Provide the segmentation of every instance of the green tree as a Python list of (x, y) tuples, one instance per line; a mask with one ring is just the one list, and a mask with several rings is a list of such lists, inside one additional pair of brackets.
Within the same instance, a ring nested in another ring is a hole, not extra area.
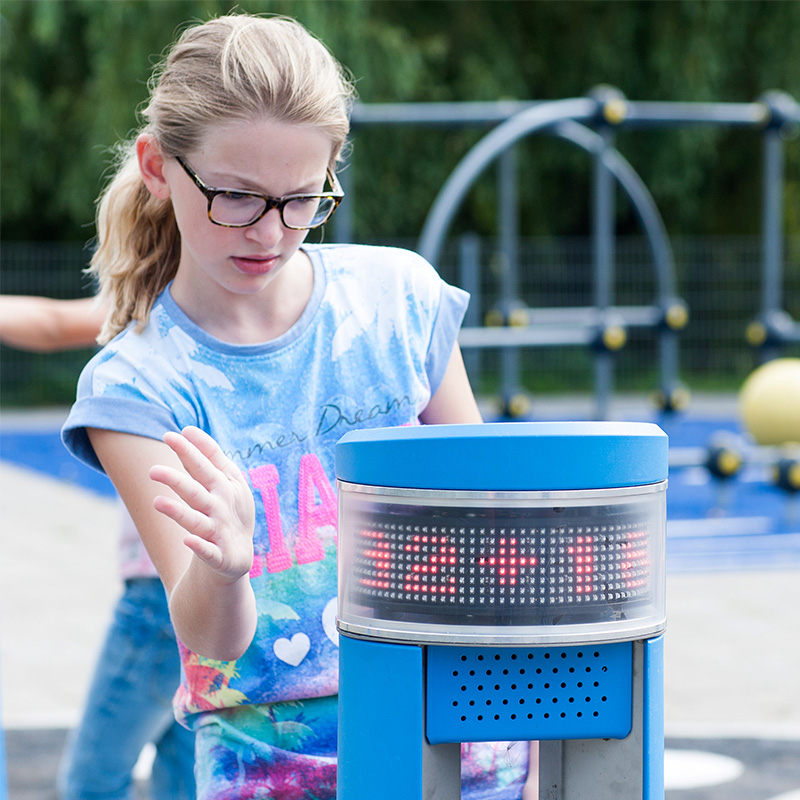
[[(748, 102), (777, 87), (800, 99), (800, 50), (794, 40), (800, 27), (800, 4), (794, 0), (558, 0), (470, 0), (452, 3), (445, 0), (242, 0), (241, 10), (295, 16), (323, 39), (354, 74), (362, 102), (542, 100), (581, 96), (599, 83), (614, 85), (632, 100)], [(110, 163), (109, 148), (137, 128), (135, 109), (146, 97), (146, 82), (154, 63), (182, 24), (229, 11), (230, 0), (3, 0), (0, 16), (0, 88), (3, 110), (0, 120), (0, 223), (3, 240), (87, 240), (92, 234), (93, 203)], [(620, 132), (617, 145), (645, 179), (673, 233), (756, 232), (759, 222), (760, 141), (757, 132), (707, 127)], [(353, 169), (356, 235), (362, 239), (417, 235), (437, 191), (453, 168), (486, 129), (426, 128), (371, 128), (356, 133)], [(588, 228), (587, 186), (590, 172), (586, 155), (541, 135), (520, 145), (524, 234), (584, 234)], [(494, 231), (495, 182), (487, 175), (470, 198), (458, 225), (485, 233)], [(787, 199), (800, 199), (800, 146), (787, 148)], [(800, 232), (800, 203), (787, 202), (787, 229)], [(623, 231), (636, 225), (624, 204), (619, 211)]]

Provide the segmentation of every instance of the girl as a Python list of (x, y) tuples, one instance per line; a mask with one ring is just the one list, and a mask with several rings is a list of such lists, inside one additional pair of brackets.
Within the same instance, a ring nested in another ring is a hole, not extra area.
[[(333, 447), (353, 427), (481, 421), (455, 340), (468, 297), (442, 281), (428, 264), (407, 251), (344, 245), (304, 245), (308, 231), (325, 223), (343, 197), (334, 170), (347, 136), (352, 87), (327, 49), (293, 20), (235, 15), (187, 29), (174, 46), (155, 80), (142, 129), (98, 205), (98, 249), (91, 265), (111, 306), (101, 337), (108, 344), (85, 368), (63, 436), (77, 456), (106, 471), (118, 487), (165, 585), (182, 656), (183, 681), (174, 701), (176, 716), (195, 731), (198, 798), (334, 798), (335, 794), (337, 639), (335, 627), (336, 561)], [(478, 768), (464, 772), (479, 794), (518, 799), (526, 767), (525, 746), (473, 749)]]

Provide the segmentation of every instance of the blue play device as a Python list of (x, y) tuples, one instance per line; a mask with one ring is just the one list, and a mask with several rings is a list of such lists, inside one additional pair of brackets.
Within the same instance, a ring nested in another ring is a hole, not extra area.
[(540, 741), (539, 797), (551, 800), (663, 800), (663, 631), (665, 627), (665, 500), (668, 438), (657, 426), (643, 423), (565, 422), (427, 426), (359, 431), (344, 436), (335, 449), (339, 494), (339, 591), (340, 673), (338, 800), (458, 800), (460, 796), (460, 743), (481, 741)]

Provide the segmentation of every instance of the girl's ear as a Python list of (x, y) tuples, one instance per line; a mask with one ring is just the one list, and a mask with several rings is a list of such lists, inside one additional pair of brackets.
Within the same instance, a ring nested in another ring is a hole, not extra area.
[(163, 168), (165, 163), (165, 158), (155, 137), (150, 134), (141, 134), (136, 141), (136, 150), (140, 171), (143, 181), (150, 192), (155, 198), (167, 200), (171, 193), (170, 188), (164, 174)]

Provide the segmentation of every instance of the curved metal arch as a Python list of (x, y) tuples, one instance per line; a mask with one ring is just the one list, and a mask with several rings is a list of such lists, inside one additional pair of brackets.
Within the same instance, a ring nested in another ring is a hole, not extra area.
[(475, 180), (494, 159), (515, 142), (543, 128), (565, 120), (588, 120), (596, 117), (599, 105), (595, 99), (577, 98), (544, 103), (520, 112), (495, 128), (475, 145), (464, 157), (451, 174), (440, 191), (427, 217), (419, 240), (418, 251), (433, 264), (437, 263), (444, 237), (456, 212)]
[(659, 293), (662, 298), (671, 298), (675, 292), (675, 274), (673, 253), (665, 225), (653, 197), (639, 175), (628, 161), (614, 148), (609, 147), (601, 135), (580, 123), (569, 120), (557, 124), (545, 131), (571, 142), (591, 153), (600, 157), (604, 165), (615, 177), (628, 196), (632, 204), (649, 243), (654, 264)]
[(496, 128), (475, 145), (462, 160), (442, 187), (425, 221), (418, 245), (418, 252), (433, 264), (437, 263), (447, 231), (456, 213), (477, 177), (505, 150), (520, 139), (540, 131), (562, 138), (601, 158), (603, 164), (615, 177), (627, 194), (642, 225), (651, 249), (661, 301), (671, 300), (675, 292), (674, 261), (672, 250), (663, 220), (649, 191), (640, 177), (630, 164), (616, 149), (609, 147), (602, 136), (579, 122), (596, 118), (601, 107), (597, 100), (582, 98), (548, 103), (524, 110)]

